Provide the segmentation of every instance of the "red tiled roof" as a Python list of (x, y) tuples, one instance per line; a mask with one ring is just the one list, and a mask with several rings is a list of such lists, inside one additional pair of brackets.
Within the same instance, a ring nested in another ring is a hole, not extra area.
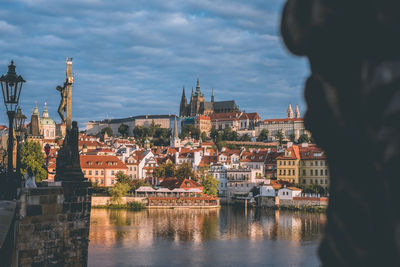
[(267, 119), (262, 122), (265, 123), (272, 123), (287, 122), (302, 121), (305, 119), (301, 118), (284, 118), (282, 119)]
[(176, 188), (188, 189), (193, 188), (198, 188), (202, 190), (204, 188), (203, 187), (200, 183), (193, 181), (195, 180), (187, 179), (180, 179), (173, 177), (169, 177), (171, 178), (164, 178), (160, 185), (161, 187), (168, 188), (171, 190), (175, 189)]
[(81, 168), (92, 168), (96, 169), (100, 168), (109, 169), (127, 169), (127, 167), (119, 158), (115, 156), (95, 155), (82, 155), (80, 156)]

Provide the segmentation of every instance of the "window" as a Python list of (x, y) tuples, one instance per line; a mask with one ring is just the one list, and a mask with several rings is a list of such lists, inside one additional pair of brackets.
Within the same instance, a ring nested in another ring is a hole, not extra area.
[(311, 178), (310, 183), (313, 184), (313, 180)]
[(86, 175), (86, 170), (83, 170), (84, 175)]
[(286, 170), (283, 170), (283, 175), (286, 175)]
[(279, 165), (282, 165), (282, 161), (279, 161)]
[(89, 175), (92, 175), (92, 171), (90, 169), (89, 171)]
[(286, 165), (286, 161), (284, 161), (284, 165)]
[(329, 170), (325, 169), (325, 176), (328, 176), (328, 171)]
[(282, 175), (282, 170), (280, 168), (279, 173), (279, 175)]
[(323, 170), (321, 168), (320, 172), (320, 176), (323, 176)]
[(310, 166), (313, 166), (313, 162), (310, 162)]
[(321, 178), (320, 183), (321, 184), (323, 184), (323, 180)]
[(318, 180), (316, 178), (315, 183), (316, 184), (318, 184)]
[(104, 180), (102, 178), (101, 180), (101, 184), (104, 184)]
[(303, 175), (306, 175), (306, 170), (303, 170)]
[(291, 161), (288, 161), (288, 165), (290, 166), (291, 165)]
[(304, 178), (303, 180), (303, 184), (306, 184), (306, 180)]
[(288, 173), (288, 175), (291, 175), (291, 170), (289, 168)]
[(328, 180), (326, 178), (325, 180), (325, 184), (328, 184)]
[(104, 170), (101, 170), (101, 175), (104, 175)]
[(295, 161), (294, 162), (293, 160), (292, 165), (295, 166)]
[(98, 175), (98, 170), (96, 170), (95, 173), (95, 175)]
[(312, 177), (313, 173), (313, 170), (310, 170), (310, 174)]
[(318, 166), (318, 161), (315, 161), (315, 166)]
[(293, 169), (292, 174), (295, 175), (295, 170), (294, 171)]

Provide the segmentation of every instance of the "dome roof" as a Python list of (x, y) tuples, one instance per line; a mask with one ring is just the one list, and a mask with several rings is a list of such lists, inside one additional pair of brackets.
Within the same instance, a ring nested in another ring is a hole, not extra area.
[(47, 117), (44, 118), (41, 118), (40, 120), (40, 124), (43, 125), (55, 125), (54, 119), (53, 121), (51, 118)]

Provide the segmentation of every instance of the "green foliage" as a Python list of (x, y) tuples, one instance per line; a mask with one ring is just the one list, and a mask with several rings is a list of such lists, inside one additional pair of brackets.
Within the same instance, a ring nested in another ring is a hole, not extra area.
[(242, 135), (239, 139), (239, 141), (247, 142), (251, 141), (251, 139), (249, 135), (247, 134)]
[(219, 181), (211, 175), (207, 175), (209, 176), (202, 182), (203, 189), (203, 193), (208, 195), (217, 196), (218, 192), (218, 187)]
[(113, 131), (111, 127), (109, 126), (106, 127), (101, 130), (101, 134), (107, 133), (108, 136), (113, 136)]
[(223, 141), (237, 141), (238, 139), (238, 135), (236, 131), (233, 131), (231, 127), (225, 127), (223, 131), (221, 137)]
[(289, 140), (292, 142), (295, 142), (295, 134), (290, 134), (289, 136)]
[(125, 124), (121, 124), (118, 129), (118, 131), (123, 137), (127, 137), (129, 133), (128, 131), (129, 127), (129, 126)]
[(150, 138), (152, 143), (157, 146), (165, 146), (169, 144), (171, 135), (171, 129), (161, 128), (161, 125), (157, 124), (155, 124), (154, 119), (149, 127), (140, 126), (136, 126), (133, 130), (133, 136), (138, 140), (139, 144), (143, 144), (146, 137)]
[(303, 134), (299, 137), (298, 142), (299, 143), (309, 143), (310, 141), (310, 140), (307, 134)]
[(216, 130), (215, 126), (212, 126), (210, 133), (210, 135), (211, 139), (215, 142), (218, 136), (219, 136), (219, 132)]
[(21, 149), (20, 155), (21, 169), (21, 174), (24, 175), (28, 170), (28, 168), (31, 168), (37, 183), (47, 178), (47, 173), (43, 165), (44, 161), (44, 155), (41, 151), (41, 147), (39, 143), (33, 141), (29, 141), (24, 143)]
[(257, 138), (257, 142), (263, 142), (268, 141), (268, 139), (269, 131), (265, 129), (263, 129), (260, 133), (258, 137)]
[(197, 179), (197, 178), (194, 172), (190, 163), (184, 163), (178, 167), (175, 174), (178, 179), (189, 178), (189, 177), (195, 180)]
[(187, 137), (195, 138), (193, 139), (199, 140), (200, 136), (200, 130), (193, 125), (189, 124), (185, 124), (187, 125), (183, 125), (182, 130), (180, 136), (181, 140)]
[(260, 194), (260, 188), (259, 188), (255, 186), (249, 191), (253, 193), (253, 197), (254, 197)]
[(130, 177), (121, 171), (118, 171), (115, 176), (117, 178), (117, 182), (120, 183), (124, 183), (129, 185), (131, 184), (131, 180)]
[(133, 190), (135, 190), (141, 187), (142, 186), (150, 186), (150, 185), (147, 181), (140, 179), (138, 180), (132, 180), (131, 185)]
[(122, 198), (122, 197), (126, 196), (131, 188), (129, 184), (117, 182), (114, 186), (109, 189), (109, 192), (112, 198), (112, 202), (114, 203), (121, 204)]
[(305, 186), (302, 192), (305, 193), (317, 194), (324, 195), (327, 193), (325, 189), (321, 186), (316, 184), (310, 184), (312, 185)]
[(276, 134), (275, 136), (279, 143), (279, 145), (282, 145), (283, 140), (284, 136), (283, 132), (281, 131), (283, 130), (279, 130)]
[(204, 142), (206, 142), (208, 138), (208, 137), (206, 132), (202, 132), (201, 135), (201, 140)]
[(175, 177), (175, 165), (172, 163), (166, 163), (161, 165), (154, 170), (153, 175), (158, 178), (171, 177)]

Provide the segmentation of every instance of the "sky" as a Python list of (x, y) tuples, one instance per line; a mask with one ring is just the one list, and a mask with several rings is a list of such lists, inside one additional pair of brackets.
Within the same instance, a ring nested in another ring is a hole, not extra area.
[[(179, 114), (179, 106), (183, 85), (188, 97), (199, 77), (201, 90), (209, 102), (213, 87), (216, 101), (235, 100), (240, 109), (249, 112), (258, 112), (262, 119), (284, 117), (288, 104), (298, 105), (303, 114), (306, 108), (303, 98), (303, 85), (309, 72), (307, 60), (291, 55), (284, 46), (279, 31), (280, 16), (285, 0), (153, 0), (106, 0), (3, 0), (0, 12), (0, 74), (5, 74), (11, 58), (15, 62), (17, 73), (26, 80), (22, 90), (20, 102), (23, 113), (30, 117), (36, 101), (41, 113), (46, 102), (52, 119), (60, 121), (57, 111), (61, 96), (55, 87), (65, 81), (66, 57), (72, 57), (75, 83), (72, 89), (72, 119), (78, 121), (81, 128), (87, 121), (150, 114)], [(3, 102), (0, 106), (0, 123), (4, 124), (8, 122)]]

